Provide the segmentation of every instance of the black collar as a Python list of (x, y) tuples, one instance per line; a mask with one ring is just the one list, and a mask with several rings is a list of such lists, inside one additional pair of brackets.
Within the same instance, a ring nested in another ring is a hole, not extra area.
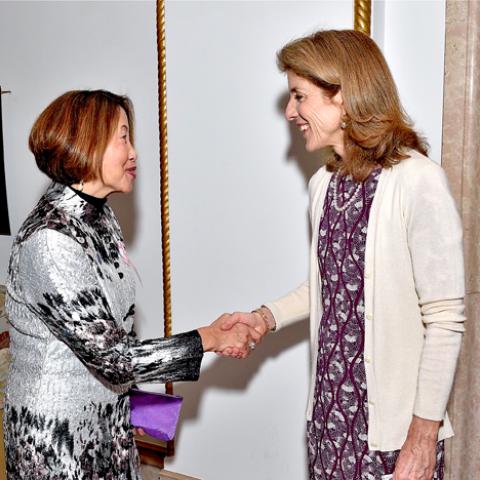
[(73, 191), (80, 197), (87, 202), (92, 205), (99, 209), (102, 209), (105, 204), (107, 200), (107, 197), (101, 198), (90, 195), (85, 193), (70, 186), (69, 188)]

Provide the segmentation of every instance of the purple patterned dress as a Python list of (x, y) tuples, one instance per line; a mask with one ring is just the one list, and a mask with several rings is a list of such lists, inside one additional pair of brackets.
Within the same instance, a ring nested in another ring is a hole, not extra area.
[[(319, 269), (322, 281), (321, 287), (323, 314), (319, 329), (319, 346), (313, 417), (307, 426), (310, 480), (381, 480), (382, 476), (392, 474), (400, 451), (384, 452), (369, 450), (367, 441), (368, 419), (366, 380), (363, 355), (364, 345), (364, 260), (368, 220), (381, 169), (375, 169), (361, 185), (349, 176), (333, 175), (328, 188), (319, 229), (318, 252)], [(439, 442), (437, 450), (437, 466), (434, 479), (443, 480), (443, 442)], [(335, 190), (337, 201), (335, 205)]]

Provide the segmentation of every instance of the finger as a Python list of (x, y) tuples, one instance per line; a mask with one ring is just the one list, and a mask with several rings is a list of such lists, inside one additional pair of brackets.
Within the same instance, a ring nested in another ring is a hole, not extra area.
[(224, 314), (224, 318), (220, 326), (221, 330), (226, 331), (230, 330), (233, 326), (239, 322), (238, 317), (236, 314)]
[(221, 353), (219, 354), (225, 358), (236, 358), (238, 354), (237, 352), (231, 352), (227, 354), (223, 353)]
[(248, 335), (245, 341), (242, 345), (241, 350), (248, 355), (252, 353), (255, 349), (257, 345), (257, 343), (252, 336)]
[(244, 359), (247, 358), (250, 352), (248, 349), (244, 349), (246, 350), (239, 351), (238, 357), (236, 358), (240, 359)]
[(231, 315), (230, 321), (234, 322), (233, 324), (239, 323), (244, 325), (250, 328), (257, 328), (258, 324), (257, 320), (253, 314), (249, 313), (236, 312)]
[(238, 323), (237, 323), (235, 327), (237, 329), (238, 333), (243, 335), (247, 335), (256, 340), (260, 340), (263, 336), (264, 332), (257, 326), (253, 327), (248, 324), (242, 321)]
[(250, 340), (247, 344), (244, 344), (240, 350), (240, 354), (241, 353), (246, 356), (247, 356), (252, 353), (256, 346), (255, 342), (254, 342)]
[(256, 345), (256, 343), (250, 338), (252, 337), (246, 336), (248, 337), (243, 337), (236, 340), (235, 345), (236, 348), (239, 353), (249, 352), (251, 350), (255, 349)]
[(249, 334), (252, 339), (256, 344), (260, 343), (263, 337), (258, 331), (250, 327)]

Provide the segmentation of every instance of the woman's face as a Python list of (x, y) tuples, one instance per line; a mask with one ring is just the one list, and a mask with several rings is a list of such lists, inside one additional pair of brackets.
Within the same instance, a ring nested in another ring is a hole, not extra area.
[(102, 176), (104, 191), (107, 191), (106, 195), (110, 193), (117, 192), (127, 193), (132, 191), (134, 182), (136, 177), (136, 152), (133, 146), (130, 142), (129, 131), (129, 125), (126, 113), (121, 107), (118, 124), (112, 138), (110, 140), (105, 151), (102, 162)]
[(343, 100), (340, 90), (334, 97), (329, 98), (324, 91), (305, 78), (299, 76), (289, 70), (287, 74), (290, 97), (284, 113), (288, 121), (295, 121), (305, 140), (305, 147), (307, 151), (313, 151), (327, 147), (333, 147), (336, 153), (343, 157), (344, 145), (344, 133), (341, 127), (342, 118), (345, 112), (343, 106)]

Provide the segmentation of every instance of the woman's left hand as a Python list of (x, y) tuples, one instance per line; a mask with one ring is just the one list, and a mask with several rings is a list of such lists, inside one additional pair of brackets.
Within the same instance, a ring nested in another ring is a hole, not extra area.
[(432, 480), (436, 465), (436, 447), (440, 422), (424, 419), (414, 416), (410, 425), (407, 437), (401, 449), (394, 471), (393, 480)]

